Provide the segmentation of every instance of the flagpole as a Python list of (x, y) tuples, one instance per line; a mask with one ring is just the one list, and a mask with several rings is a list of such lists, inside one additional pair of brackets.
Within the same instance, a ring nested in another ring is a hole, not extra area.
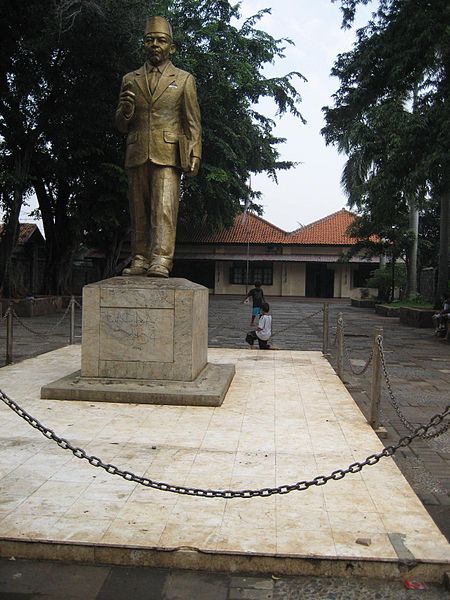
[[(249, 238), (249, 230), (247, 226), (247, 245), (246, 268), (246, 278), (245, 287), (246, 295), (248, 292), (249, 269), (249, 249), (250, 245)], [(243, 213), (241, 224), (245, 224), (246, 220), (247, 211), (250, 203), (250, 194), (245, 203)], [(249, 174), (249, 188), (251, 192), (251, 177)]]
[(248, 292), (248, 288), (249, 270), (249, 239), (247, 242), (247, 251), (246, 270), (246, 295)]

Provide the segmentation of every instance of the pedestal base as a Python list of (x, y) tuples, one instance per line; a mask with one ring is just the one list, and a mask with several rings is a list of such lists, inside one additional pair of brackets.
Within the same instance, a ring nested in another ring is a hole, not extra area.
[(136, 276), (132, 277), (117, 277), (90, 284), (83, 288), (83, 311), (81, 373), (83, 377), (96, 378), (142, 380), (194, 381), (207, 364), (208, 324), (208, 291), (205, 287), (181, 278), (162, 279)]
[(216, 364), (208, 363), (194, 381), (183, 382), (179, 381), (113, 379), (103, 378), (92, 378), (82, 377), (79, 371), (41, 387), (41, 398), (46, 399), (103, 402), (154, 404), (201, 406), (220, 406), (235, 374), (234, 364)]
[(205, 287), (181, 278), (160, 279), (145, 277), (117, 277), (87, 285), (83, 289), (83, 318), (81, 370), (42, 387), (41, 398), (45, 399), (202, 406), (220, 406), (236, 371), (233, 365), (220, 365), (207, 363), (208, 347), (208, 291)]

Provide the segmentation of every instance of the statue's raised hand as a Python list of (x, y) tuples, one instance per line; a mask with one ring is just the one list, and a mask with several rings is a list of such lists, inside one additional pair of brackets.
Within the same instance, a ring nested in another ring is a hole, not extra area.
[(132, 83), (127, 81), (124, 85), (119, 97), (122, 111), (126, 119), (133, 117), (135, 106), (135, 93), (131, 91)]

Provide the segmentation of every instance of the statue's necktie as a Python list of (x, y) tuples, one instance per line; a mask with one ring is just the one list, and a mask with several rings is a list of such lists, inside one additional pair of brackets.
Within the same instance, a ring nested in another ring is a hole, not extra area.
[(159, 79), (159, 71), (157, 67), (153, 67), (151, 73), (150, 72), (149, 85), (151, 94), (153, 95), (157, 86)]

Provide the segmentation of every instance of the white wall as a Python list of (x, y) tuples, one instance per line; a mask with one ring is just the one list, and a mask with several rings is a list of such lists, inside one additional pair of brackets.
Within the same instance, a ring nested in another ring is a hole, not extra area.
[(287, 263), (282, 263), (282, 288), (280, 296), (305, 296), (306, 274), (306, 267), (305, 263), (285, 262)]

